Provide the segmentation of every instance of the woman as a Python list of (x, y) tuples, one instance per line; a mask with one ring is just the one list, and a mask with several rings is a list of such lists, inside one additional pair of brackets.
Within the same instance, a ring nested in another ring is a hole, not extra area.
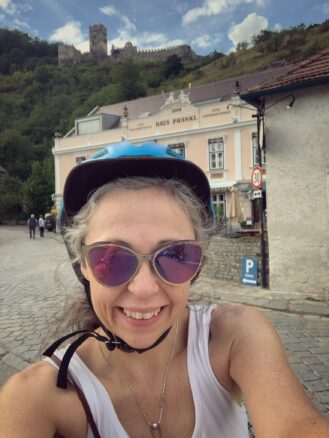
[(74, 168), (67, 179), (64, 191), (64, 207), (61, 218), (65, 241), (77, 275), (84, 286), (89, 307), (88, 315), (78, 312), (76, 318), (83, 330), (74, 333), (79, 337), (68, 346), (61, 346), (63, 337), (46, 351), (47, 360), (33, 365), (9, 379), (1, 392), (0, 402), (1, 436), (18, 438), (77, 437), (201, 437), (243, 438), (248, 436), (246, 414), (241, 402), (243, 394), (257, 437), (328, 437), (328, 421), (318, 413), (306, 396), (289, 366), (279, 339), (269, 322), (259, 311), (246, 306), (206, 307), (188, 307), (189, 286), (196, 278), (204, 261), (205, 243), (211, 215), (210, 188), (206, 177), (197, 166), (158, 144), (145, 144), (139, 147), (124, 142), (105, 149), (90, 160)]

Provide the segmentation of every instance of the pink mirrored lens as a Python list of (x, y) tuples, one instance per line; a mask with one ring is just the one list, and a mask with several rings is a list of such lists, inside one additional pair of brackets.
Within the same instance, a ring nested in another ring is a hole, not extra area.
[(155, 261), (156, 268), (160, 276), (167, 281), (174, 284), (180, 284), (189, 281), (196, 273), (200, 266), (202, 258), (202, 250), (199, 245), (192, 243), (185, 243), (183, 242), (174, 244), (166, 248), (157, 254)]
[(135, 254), (128, 249), (113, 245), (107, 246), (100, 246), (89, 249), (89, 257), (90, 264), (94, 275), (100, 283), (113, 287), (121, 285), (127, 282), (135, 272), (138, 264), (138, 260)]

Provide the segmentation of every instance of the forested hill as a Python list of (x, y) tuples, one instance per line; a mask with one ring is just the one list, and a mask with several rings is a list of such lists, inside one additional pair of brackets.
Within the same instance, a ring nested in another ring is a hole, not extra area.
[(264, 69), (276, 65), (291, 63), (304, 57), (311, 55), (329, 44), (329, 19), (321, 24), (315, 24), (307, 27), (302, 24), (295, 27), (274, 32), (265, 30), (253, 38), (252, 45), (242, 41), (233, 53), (225, 55), (216, 50), (195, 64), (183, 64), (175, 54), (162, 63), (132, 63), (93, 65), (80, 65), (59, 69), (57, 61), (57, 46), (20, 32), (0, 29), (0, 166), (8, 172), (0, 179), (0, 221), (6, 217), (17, 215), (17, 211), (44, 213), (51, 205), (50, 194), (54, 192), (52, 146), (55, 131), (64, 134), (73, 126), (75, 118), (87, 114), (97, 105), (105, 105), (171, 90), (184, 88), (191, 82), (193, 86)]

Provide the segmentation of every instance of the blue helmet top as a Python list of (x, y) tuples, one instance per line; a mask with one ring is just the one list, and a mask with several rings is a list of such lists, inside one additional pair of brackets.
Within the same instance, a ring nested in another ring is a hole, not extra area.
[(196, 165), (168, 147), (154, 142), (148, 142), (139, 146), (126, 141), (115, 144), (111, 144), (87, 160), (76, 166), (70, 171), (65, 183), (63, 198), (63, 206), (61, 210), (60, 221), (61, 226), (69, 225), (72, 218), (87, 201), (91, 193), (102, 185), (119, 178), (136, 176), (155, 177), (170, 179), (174, 178), (182, 181), (191, 188), (204, 207), (207, 214), (212, 217), (211, 191), (208, 180), (203, 171)]

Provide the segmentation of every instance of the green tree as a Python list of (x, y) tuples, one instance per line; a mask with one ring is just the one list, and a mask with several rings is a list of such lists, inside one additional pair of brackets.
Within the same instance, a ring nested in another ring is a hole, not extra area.
[(174, 77), (178, 76), (178, 75), (184, 68), (181, 58), (179, 57), (175, 54), (174, 54), (170, 56), (169, 56), (165, 62), (164, 69), (164, 74), (165, 78)]
[(27, 178), (30, 172), (33, 155), (32, 145), (28, 137), (23, 136), (17, 129), (11, 128), (3, 132), (0, 136), (0, 163), (7, 171), (12, 176), (16, 176), (23, 180)]
[(4, 175), (0, 177), (0, 222), (6, 219), (15, 219), (20, 211), (22, 211), (22, 190), (23, 184), (17, 177), (13, 177), (8, 175)]
[(118, 65), (114, 76), (116, 83), (117, 87), (113, 94), (114, 103), (117, 102), (121, 102), (127, 100), (132, 100), (146, 95), (146, 91), (141, 79), (140, 71), (137, 65), (130, 60), (125, 62)]
[(32, 164), (32, 171), (23, 188), (23, 203), (25, 213), (43, 214), (51, 208), (52, 204), (51, 196), (54, 192), (54, 177), (53, 158), (50, 156), (41, 162), (34, 161)]

